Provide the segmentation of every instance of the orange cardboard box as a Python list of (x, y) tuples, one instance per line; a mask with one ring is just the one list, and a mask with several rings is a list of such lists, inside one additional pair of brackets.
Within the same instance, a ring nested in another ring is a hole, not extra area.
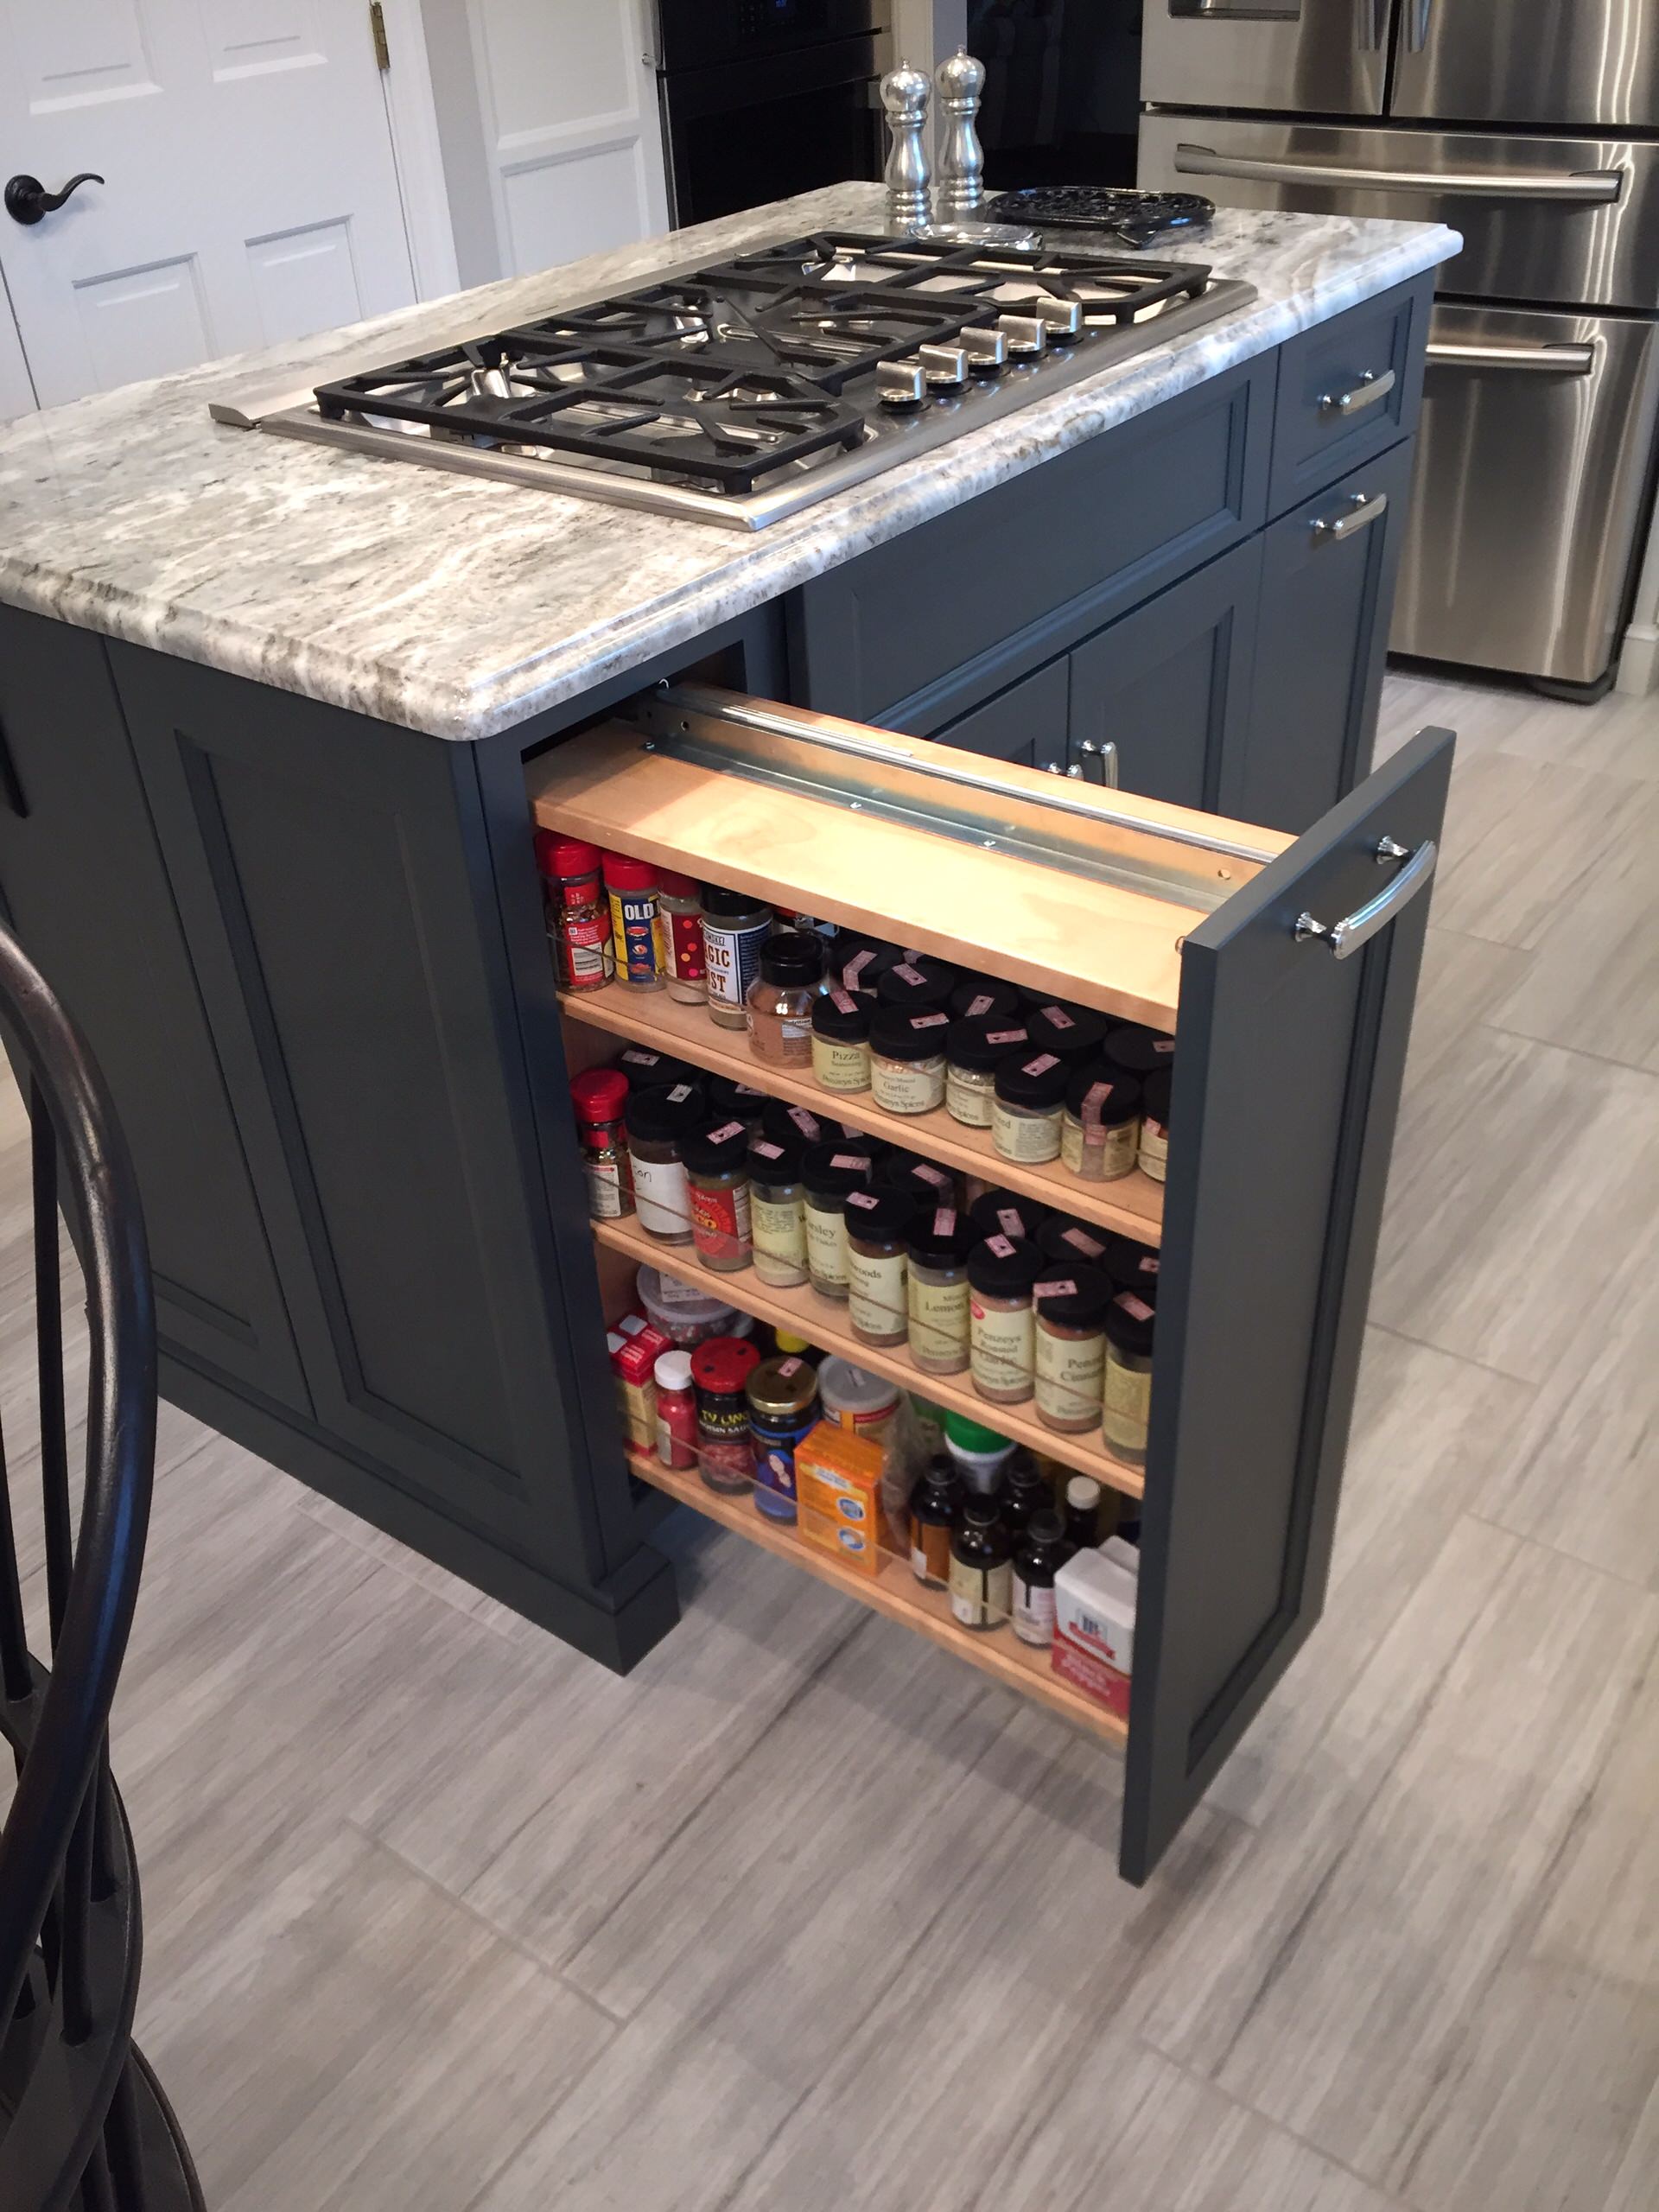
[(819, 1423), (796, 1450), (798, 1526), (803, 1540), (834, 1554), (855, 1571), (874, 1577), (880, 1569), (883, 1531), (880, 1491), (884, 1457), (881, 1445), (826, 1421)]

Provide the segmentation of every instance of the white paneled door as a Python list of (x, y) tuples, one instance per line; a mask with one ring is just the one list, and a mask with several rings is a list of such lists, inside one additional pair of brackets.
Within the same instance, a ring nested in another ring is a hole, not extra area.
[(51, 194), (83, 171), (100, 176), (34, 224), (0, 213), (0, 261), (37, 403), (44, 406), (379, 313), (414, 299), (415, 291), (368, 0), (0, 0), (0, 181), (34, 177)]

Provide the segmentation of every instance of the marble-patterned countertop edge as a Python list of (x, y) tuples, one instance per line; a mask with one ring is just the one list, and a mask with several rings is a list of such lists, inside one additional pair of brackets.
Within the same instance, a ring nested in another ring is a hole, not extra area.
[[(1457, 251), (1457, 234), (1440, 226), (1228, 213), (1217, 218), (1217, 271), (1258, 284), (1257, 301), (1233, 315), (1069, 387), (784, 521), (752, 533), (386, 463), (389, 529), (410, 505), (427, 510), (407, 526), (428, 533), (433, 567), (408, 585), (441, 607), (442, 570), (465, 547), (444, 546), (442, 524), (474, 532), (495, 500), (521, 503), (503, 516), (548, 542), (580, 563), (587, 540), (610, 585), (584, 607), (579, 576), (560, 578), (558, 634), (549, 643), (537, 626), (533, 575), (502, 636), (469, 665), (464, 605), (456, 637), (408, 648), (396, 620), (379, 647), (355, 632), (332, 644), (322, 620), (306, 635), (304, 598), (292, 571), (305, 568), (306, 545), (297, 520), (292, 560), (268, 596), (258, 588), (259, 551), (250, 551), (246, 580), (237, 579), (234, 550), (210, 567), (199, 605), (185, 591), (145, 590), (143, 561), (130, 582), (120, 576), (122, 549), (143, 543), (145, 501), (124, 509), (119, 465), (105, 461), (112, 556), (79, 573), (35, 551), (32, 557), (0, 545), (0, 601), (443, 739), (474, 742), (516, 726), (708, 632), (1343, 312), (1433, 267)], [(332, 472), (369, 466), (354, 457), (207, 425), (227, 460), (241, 458), (238, 441), (259, 437), (266, 468), (281, 451), (321, 497), (346, 487)], [(24, 423), (52, 426), (122, 397), (111, 395)], [(661, 265), (684, 262), (684, 237), (653, 242)], [(8, 518), (7, 433), (0, 429), (0, 524)], [(206, 371), (175, 381), (199, 408)], [(629, 537), (650, 549), (630, 589)], [(1304, 265), (1276, 292), (1274, 257)], [(244, 488), (210, 473), (205, 495)], [(869, 187), (810, 198), (844, 203)], [(316, 553), (320, 571), (339, 567), (327, 544)], [(375, 479), (350, 484), (360, 509)], [(362, 549), (373, 591), (372, 543)], [(1323, 254), (1320, 234), (1340, 229)], [(759, 232), (768, 210), (750, 217)]]

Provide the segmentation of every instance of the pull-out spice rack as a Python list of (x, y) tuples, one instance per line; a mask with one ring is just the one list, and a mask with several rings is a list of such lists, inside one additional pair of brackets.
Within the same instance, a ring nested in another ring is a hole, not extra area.
[[(994, 1426), (1144, 1503), (1121, 1864), (1128, 1879), (1143, 1879), (1317, 1619), (1321, 1608), (1392, 1129), (1450, 763), (1450, 735), (1423, 732), (1301, 838), (998, 765), (966, 753), (699, 686), (645, 696), (624, 718), (588, 728), (531, 764), (530, 789), (537, 823), (1178, 1036), (1167, 1182), (1084, 1183), (1058, 1166), (1018, 1166), (944, 1113), (902, 1116), (761, 1062), (695, 1007), (614, 986), (560, 1003), (567, 1065), (574, 1071), (639, 1041), (1162, 1249), (1149, 1448), (1144, 1475), (1110, 1459), (1098, 1438), (1052, 1433), (1027, 1408), (988, 1404), (967, 1379), (922, 1375), (903, 1346), (877, 1350), (853, 1338), (845, 1313), (810, 1289), (768, 1289), (748, 1271), (709, 1276), (688, 1249), (662, 1245), (629, 1219), (590, 1224), (598, 1313), (624, 1311), (642, 1261)], [(869, 1580), (809, 1551), (791, 1529), (641, 1459), (631, 1463), (648, 1482), (1112, 1740), (1125, 1731), (1009, 1637), (963, 1634), (899, 1560)]]

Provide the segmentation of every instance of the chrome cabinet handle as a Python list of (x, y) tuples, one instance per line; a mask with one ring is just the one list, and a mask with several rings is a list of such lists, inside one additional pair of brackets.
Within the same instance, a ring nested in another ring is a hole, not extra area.
[(1219, 154), (1211, 147), (1182, 143), (1177, 145), (1174, 164), (1178, 173), (1273, 181), (1307, 183), (1364, 190), (1411, 191), (1469, 197), (1588, 204), (1610, 203), (1619, 200), (1624, 182), (1623, 170), (1448, 171), (1370, 168), (1337, 162)]
[(1319, 518), (1311, 524), (1311, 534), (1315, 540), (1339, 543), (1357, 535), (1379, 519), (1386, 511), (1389, 501), (1386, 493), (1371, 496), (1358, 491), (1349, 495), (1347, 508), (1335, 518)]
[(1410, 0), (1408, 22), (1408, 50), (1412, 53), (1420, 53), (1425, 50), (1428, 41), (1431, 26), (1433, 0)]
[(1430, 340), (1426, 349), (1426, 359), (1431, 365), (1524, 372), (1588, 376), (1594, 367), (1595, 355), (1591, 345), (1562, 343), (1525, 346)]
[(1338, 959), (1349, 957), (1395, 918), (1406, 904), (1430, 881), (1437, 863), (1437, 847), (1433, 840), (1427, 840), (1412, 853), (1391, 838), (1380, 839), (1373, 852), (1379, 864), (1402, 860), (1406, 863), (1382, 890), (1333, 925), (1323, 925), (1305, 909), (1293, 926), (1297, 941), (1323, 940)]
[(1318, 403), (1320, 413), (1351, 418), (1384, 398), (1394, 389), (1396, 380), (1395, 372), (1391, 368), (1379, 374), (1370, 371), (1364, 372), (1358, 385), (1342, 393), (1325, 393)]
[(1119, 762), (1118, 749), (1115, 741), (1106, 741), (1097, 744), (1092, 741), (1084, 741), (1079, 750), (1086, 761), (1098, 762), (1098, 768), (1091, 774), (1087, 764), (1071, 772), (1083, 774), (1103, 787), (1115, 790), (1119, 788)]

